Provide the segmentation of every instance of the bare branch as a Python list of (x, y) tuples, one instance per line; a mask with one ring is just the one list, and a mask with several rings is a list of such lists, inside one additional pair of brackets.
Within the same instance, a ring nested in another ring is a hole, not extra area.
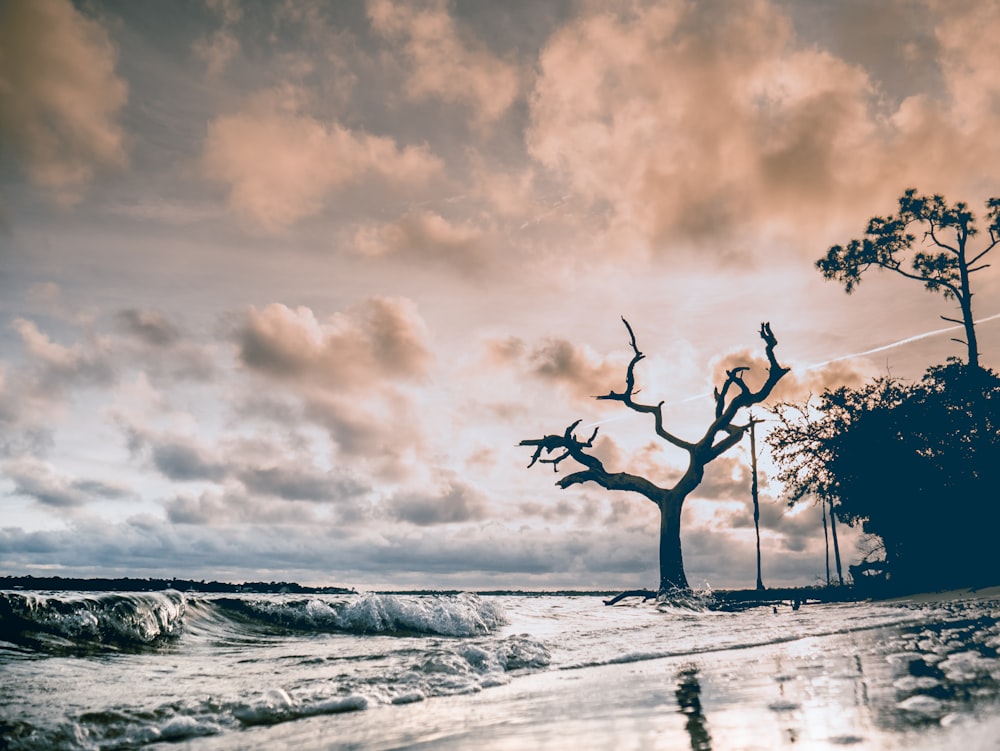
[(924, 283), (943, 287), (951, 291), (957, 297), (961, 297), (961, 290), (953, 284), (943, 279), (931, 278), (908, 272), (898, 265), (891, 266), (884, 266), (884, 267), (897, 273), (906, 278)]
[[(598, 458), (584, 451), (592, 447), (599, 430), (597, 427), (586, 441), (580, 441), (575, 435), (575, 430), (581, 421), (577, 420), (567, 428), (562, 435), (548, 435), (538, 439), (524, 439), (518, 445), (536, 447), (529, 468), (536, 463), (553, 465), (554, 471), (558, 472), (560, 463), (567, 459), (571, 459), (584, 467), (584, 469), (562, 477), (556, 484), (564, 489), (576, 484), (592, 482), (611, 490), (622, 490), (638, 492), (656, 503), (665, 491), (644, 478), (626, 473), (609, 473)], [(553, 458), (541, 458), (544, 451), (546, 455), (562, 449), (560, 454)]]
[[(777, 383), (789, 370), (779, 364), (774, 353), (777, 342), (769, 323), (761, 323), (760, 335), (765, 344), (765, 351), (768, 361), (768, 376), (761, 388), (754, 393), (743, 381), (742, 374), (749, 368), (739, 367), (727, 372), (727, 379), (722, 389), (716, 389), (716, 418), (710, 426), (701, 440), (696, 445), (696, 452), (709, 451), (712, 459), (739, 442), (746, 428), (736, 428), (732, 424), (739, 410), (764, 401), (770, 394)], [(725, 400), (729, 387), (734, 384), (741, 390), (727, 404)], [(720, 432), (726, 432), (728, 436), (716, 444), (715, 439)]]
[(959, 255), (959, 250), (946, 243), (939, 241), (934, 230), (934, 222), (928, 222), (930, 229), (925, 233), (925, 237), (928, 236), (932, 239), (933, 244), (940, 248), (947, 250), (955, 255)]
[(692, 444), (667, 431), (664, 426), (662, 413), (663, 401), (655, 405), (644, 404), (635, 401), (634, 397), (637, 392), (635, 388), (635, 366), (646, 357), (638, 348), (634, 332), (628, 321), (623, 317), (621, 318), (629, 334), (630, 344), (634, 354), (627, 368), (625, 389), (621, 394), (612, 390), (607, 394), (595, 398), (599, 400), (619, 401), (632, 410), (640, 413), (654, 415), (654, 428), (657, 435), (669, 443), (679, 448), (690, 451)]
[(996, 236), (993, 229), (990, 230), (991, 241), (988, 246), (968, 261), (969, 266), (970, 265), (974, 264), (997, 246), (1000, 242), (1000, 237)]

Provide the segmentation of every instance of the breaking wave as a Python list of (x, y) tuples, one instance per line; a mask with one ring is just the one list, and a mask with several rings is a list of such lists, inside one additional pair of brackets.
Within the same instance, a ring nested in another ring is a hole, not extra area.
[(85, 595), (0, 592), (0, 641), (52, 653), (101, 650), (134, 651), (162, 647), (191, 629), (203, 634), (236, 629), (242, 634), (286, 632), (403, 635), (428, 635), (470, 637), (490, 634), (507, 622), (502, 608), (473, 594), (426, 596), (382, 595), (372, 593), (336, 598), (286, 596), (280, 599), (257, 597), (194, 597), (176, 591)]
[(0, 640), (49, 651), (60, 651), (75, 648), (91, 648), (132, 651), (155, 646), (177, 637), (183, 628), (186, 605), (185, 596), (176, 592), (48, 596), (40, 594), (0, 592)]
[(366, 593), (344, 603), (316, 598), (291, 598), (280, 601), (272, 599), (221, 598), (211, 601), (212, 605), (233, 618), (266, 627), (292, 631), (345, 632), (355, 634), (427, 634), (462, 637), (490, 634), (507, 621), (501, 608), (473, 594), (465, 593), (453, 596), (410, 596)]

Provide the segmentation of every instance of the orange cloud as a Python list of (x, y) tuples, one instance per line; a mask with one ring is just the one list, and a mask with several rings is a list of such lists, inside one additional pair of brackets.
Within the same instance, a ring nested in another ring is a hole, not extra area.
[(562, 387), (571, 398), (588, 401), (613, 389), (620, 389), (624, 384), (626, 365), (624, 361), (614, 358), (602, 359), (587, 346), (579, 346), (561, 338), (548, 338), (531, 347), (518, 337), (492, 338), (485, 343), (487, 359), (496, 364), (515, 367), (535, 377)]
[[(827, 389), (834, 389), (843, 386), (855, 388), (878, 372), (869, 361), (861, 359), (847, 359), (808, 369), (793, 367), (778, 383), (768, 399), (768, 403), (787, 401), (795, 402), (802, 401)], [(715, 388), (721, 387), (725, 382), (727, 370), (743, 366), (751, 368), (744, 375), (744, 381), (752, 389), (757, 391), (767, 378), (767, 361), (763, 354), (753, 352), (747, 348), (724, 355), (712, 361), (712, 383)]]
[(391, 255), (422, 262), (430, 261), (442, 263), (470, 275), (480, 274), (491, 259), (484, 231), (470, 222), (452, 223), (435, 212), (409, 212), (394, 223), (377, 226), (364, 226), (355, 233), (355, 243), (360, 252), (369, 256)]
[(293, 309), (281, 304), (270, 304), (262, 310), (250, 309), (238, 334), (240, 360), (249, 368), (273, 377), (309, 382), (333, 390), (371, 386), (383, 379), (415, 379), (425, 374), (431, 359), (425, 327), (413, 304), (408, 300), (374, 297), (347, 314), (337, 313), (324, 323), (320, 323), (311, 309), (304, 307)]
[(202, 157), (202, 165), (205, 176), (228, 187), (230, 208), (266, 229), (275, 230), (321, 212), (331, 191), (366, 177), (378, 177), (395, 186), (421, 185), (440, 170), (442, 164), (427, 148), (410, 146), (400, 149), (392, 139), (349, 130), (335, 122), (325, 122), (301, 112), (298, 93), (294, 90), (261, 96), (247, 111), (218, 117), (209, 124)]
[(975, 190), (977, 196), (1000, 164), (1000, 113), (994, 105), (998, 92), (993, 41), (1000, 28), (1000, 8), (980, 3), (935, 3), (944, 87), (895, 102), (884, 94), (866, 70), (815, 46), (802, 46), (778, 4), (756, 0), (721, 7), (711, 3), (629, 3), (612, 10), (597, 4), (553, 34), (540, 53), (538, 75), (530, 101), (529, 153), (540, 163), (566, 180), (576, 196), (597, 210), (609, 210), (609, 227), (635, 238), (654, 251), (691, 242), (729, 254), (747, 228), (808, 240), (804, 247), (822, 247), (826, 235), (857, 223), (857, 216), (887, 208), (907, 185), (926, 185), (945, 192)]
[(423, 379), (430, 369), (432, 358), (426, 328), (413, 303), (404, 299), (373, 297), (348, 311), (320, 321), (310, 308), (270, 304), (261, 311), (251, 307), (235, 334), (239, 359), (244, 367), (269, 379), (272, 384), (286, 387), (293, 407), (261, 405), (270, 419), (289, 426), (303, 419), (324, 428), (340, 454), (365, 463), (369, 470), (386, 480), (397, 480), (420, 462), (418, 454), (425, 449), (421, 425), (413, 399), (405, 387)]
[(68, 0), (9, 0), (0, 11), (0, 143), (20, 161), (32, 182), (50, 191), (62, 203), (79, 201), (81, 188), (103, 170), (118, 169), (126, 164), (125, 134), (117, 119), (126, 101), (128, 86), (115, 72), (116, 50), (101, 24), (83, 15)]
[(483, 44), (471, 39), (463, 38), (445, 3), (440, 0), (419, 8), (409, 3), (396, 3), (391, 0), (370, 0), (367, 4), (368, 15), (374, 29), (387, 38), (403, 42), (405, 54), (410, 62), (406, 93), (413, 99), (437, 98), (444, 101), (468, 104), (473, 107), (478, 121), (489, 122), (501, 116), (515, 100), (519, 90), (519, 74), (515, 67), (492, 54)]

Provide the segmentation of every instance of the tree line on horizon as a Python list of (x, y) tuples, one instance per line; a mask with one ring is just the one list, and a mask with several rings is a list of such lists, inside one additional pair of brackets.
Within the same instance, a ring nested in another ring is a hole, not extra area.
[[(820, 503), (834, 534), (839, 582), (844, 583), (836, 541), (836, 520), (862, 528), (871, 544), (863, 563), (851, 568), (855, 584), (877, 586), (883, 592), (989, 584), (1000, 577), (994, 539), (1000, 518), (1000, 375), (981, 365), (972, 301), (971, 276), (988, 267), (983, 258), (1000, 243), (1000, 197), (986, 200), (987, 242), (974, 249), (970, 243), (980, 232), (973, 213), (963, 201), (949, 205), (941, 195), (923, 196), (908, 188), (899, 200), (896, 214), (870, 219), (863, 237), (832, 248), (815, 264), (827, 280), (839, 281), (850, 295), (870, 269), (891, 271), (957, 303), (961, 318), (941, 317), (963, 328), (968, 358), (930, 366), (920, 381), (908, 383), (889, 375), (855, 388), (826, 389), (817, 399), (768, 407), (778, 424), (767, 437), (789, 505), (810, 501)], [(715, 414), (699, 440), (688, 441), (664, 428), (663, 405), (637, 401), (635, 368), (644, 358), (630, 323), (623, 318), (633, 355), (625, 373), (625, 388), (595, 398), (616, 401), (636, 412), (651, 415), (656, 437), (688, 454), (687, 468), (672, 487), (663, 487), (642, 476), (626, 472), (610, 472), (592, 451), (599, 427), (585, 440), (576, 435), (579, 419), (561, 433), (521, 441), (520, 445), (535, 449), (529, 464), (550, 464), (557, 473), (566, 459), (582, 467), (556, 481), (560, 488), (591, 482), (607, 489), (636, 492), (654, 503), (660, 510), (659, 595), (689, 590), (681, 550), (680, 525), (682, 505), (703, 479), (706, 465), (739, 443), (757, 421), (739, 422), (752, 405), (764, 403), (788, 369), (779, 363), (774, 352), (777, 340), (767, 322), (760, 326), (769, 368), (764, 384), (755, 391), (743, 381), (748, 365), (727, 370), (725, 382), (714, 390)], [(758, 589), (763, 589), (760, 577), (758, 532)]]
[(84, 578), (53, 576), (46, 577), (26, 576), (2, 576), (0, 580), (0, 590), (18, 589), (97, 592), (117, 592), (162, 591), (170, 589), (206, 593), (278, 593), (301, 594), (333, 594), (354, 593), (353, 589), (332, 586), (320, 587), (303, 586), (297, 583), (280, 581), (235, 583), (187, 579), (141, 578), (120, 577), (116, 578)]

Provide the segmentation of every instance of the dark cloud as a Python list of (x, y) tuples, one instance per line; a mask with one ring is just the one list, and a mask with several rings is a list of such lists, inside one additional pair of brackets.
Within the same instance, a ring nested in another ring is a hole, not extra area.
[(468, 485), (458, 480), (452, 480), (441, 490), (434, 494), (410, 492), (397, 493), (386, 504), (387, 509), (394, 518), (420, 526), (429, 526), (483, 519), (487, 513), (486, 505), (480, 493)]
[(624, 382), (627, 362), (617, 357), (601, 358), (588, 347), (574, 344), (563, 338), (547, 338), (532, 346), (518, 337), (510, 337), (490, 339), (485, 342), (485, 354), (488, 362), (513, 367), (531, 376), (564, 389), (573, 399), (588, 400), (616, 388), (620, 389)]
[[(477, 534), (468, 534), (453, 525), (383, 529), (373, 536), (316, 518), (308, 512), (313, 506), (290, 502), (258, 504), (237, 494), (207, 494), (202, 497), (178, 497), (167, 504), (171, 520), (144, 518), (113, 524), (79, 521), (70, 529), (32, 534), (16, 528), (0, 529), (0, 566), (19, 571), (27, 564), (53, 566), (53, 571), (81, 575), (190, 575), (196, 578), (248, 579), (264, 571), (305, 582), (337, 583), (364, 586), (366, 582), (398, 582), (402, 586), (537, 588), (557, 587), (611, 589), (655, 586), (657, 574), (657, 524), (610, 527), (590, 530), (489, 525)], [(682, 536), (689, 578), (694, 586), (751, 586), (755, 575), (752, 531), (738, 533), (685, 527)], [(763, 553), (765, 582), (772, 587), (801, 582), (803, 576), (818, 577), (823, 571), (823, 543), (821, 529), (801, 551), (773, 555), (773, 541), (765, 539)], [(857, 559), (847, 534), (841, 536), (845, 563)]]
[(232, 490), (221, 492), (206, 491), (197, 496), (179, 495), (163, 503), (169, 521), (175, 524), (214, 527), (228, 527), (258, 524), (303, 525), (316, 524), (318, 520), (313, 507), (300, 503), (271, 498), (263, 499)]
[(181, 331), (160, 312), (151, 310), (127, 309), (119, 312), (116, 317), (120, 325), (125, 331), (139, 339), (150, 347), (169, 348), (178, 342), (181, 337)]
[(503, 540), (476, 541), (469, 539), (454, 539), (447, 542), (436, 536), (425, 536), (414, 539), (394, 536), (368, 556), (363, 565), (377, 572), (387, 570), (406, 572), (414, 571), (449, 574), (459, 571), (470, 572), (495, 572), (505, 574), (531, 574), (544, 575), (558, 569), (566, 560), (557, 547), (547, 545), (540, 539), (525, 535), (515, 540), (506, 534)]
[(232, 409), (235, 415), (242, 420), (259, 420), (289, 428), (296, 426), (304, 419), (302, 403), (287, 394), (268, 393), (255, 390), (248, 393), (235, 395), (232, 404)]
[(692, 494), (696, 497), (713, 500), (742, 500), (749, 497), (751, 484), (751, 470), (747, 459), (723, 455), (706, 466), (704, 478)]
[(550, 503), (544, 503), (536, 501), (524, 501), (517, 504), (516, 513), (518, 518), (531, 517), (539, 518), (549, 522), (565, 522), (570, 521), (575, 524), (591, 524), (600, 518), (601, 509), (603, 504), (589, 495), (578, 498), (568, 498), (561, 494)]
[(161, 443), (157, 443), (151, 446), (151, 455), (154, 466), (168, 479), (179, 481), (206, 480), (220, 480), (228, 473), (225, 466), (207, 457), (203, 449), (190, 442), (168, 439)]
[(281, 440), (244, 438), (224, 441), (213, 450), (188, 437), (156, 434), (134, 426), (125, 426), (131, 452), (137, 456), (147, 456), (153, 467), (168, 479), (177, 482), (207, 481), (225, 489), (221, 492), (207, 492), (196, 498), (182, 494), (166, 504), (170, 519), (185, 523), (217, 523), (241, 519), (258, 520), (264, 518), (288, 521), (302, 510), (283, 512), (276, 505), (274, 514), (263, 510), (269, 501), (305, 501), (320, 504), (334, 505), (363, 496), (371, 490), (358, 474), (347, 471), (323, 471), (316, 467), (310, 453), (310, 442), (292, 432)]
[(98, 500), (121, 500), (131, 496), (131, 492), (123, 486), (91, 479), (73, 478), (58, 474), (50, 465), (30, 458), (20, 458), (6, 462), (2, 471), (14, 484), (14, 494), (30, 498), (41, 505), (56, 509), (69, 509), (80, 508), (91, 502)]
[(50, 414), (53, 407), (52, 399), (45, 398), (40, 399), (32, 379), (20, 372), (10, 379), (0, 365), (0, 456), (6, 457), (24, 455), (42, 456), (53, 444), (54, 433), (51, 424)]
[(271, 467), (248, 467), (239, 469), (235, 474), (250, 493), (292, 500), (334, 502), (368, 493), (369, 488), (353, 478), (335, 476), (329, 473), (320, 473), (298, 467)]
[(61, 345), (39, 330), (34, 322), (21, 318), (16, 318), (12, 325), (19, 335), (31, 359), (30, 367), (34, 370), (37, 387), (54, 398), (68, 388), (78, 386), (108, 386), (115, 382), (117, 374), (110, 341), (105, 338), (90, 336), (71, 346)]

